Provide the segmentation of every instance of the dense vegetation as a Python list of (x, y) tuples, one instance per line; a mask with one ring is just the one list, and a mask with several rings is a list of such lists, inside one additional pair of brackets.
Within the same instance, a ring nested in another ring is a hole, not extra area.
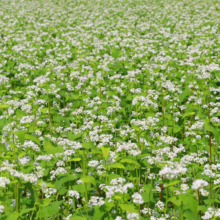
[(180, 1), (175, 0), (72, 0), (1, 0), (0, 5), (0, 158), (0, 220), (42, 220), (51, 219), (74, 220), (138, 220), (164, 220), (177, 219), (181, 220), (220, 219), (220, 173), (220, 137), (219, 133), (220, 119), (220, 87), (220, 24), (220, 2), (211, 0)]

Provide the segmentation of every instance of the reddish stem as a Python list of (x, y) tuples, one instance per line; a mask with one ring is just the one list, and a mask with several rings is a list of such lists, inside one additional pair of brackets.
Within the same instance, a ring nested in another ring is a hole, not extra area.
[(199, 190), (198, 189), (198, 194), (199, 206), (201, 205), (200, 200)]

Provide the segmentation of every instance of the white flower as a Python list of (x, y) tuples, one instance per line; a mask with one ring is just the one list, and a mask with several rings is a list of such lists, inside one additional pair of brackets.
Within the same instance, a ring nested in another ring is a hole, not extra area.
[(164, 208), (164, 203), (162, 201), (158, 201), (155, 205), (157, 207), (161, 210), (165, 209)]
[(204, 187), (208, 186), (208, 182), (204, 180), (198, 179), (194, 181), (192, 185), (192, 189), (197, 190)]
[(7, 76), (1, 75), (0, 76), (0, 85), (3, 85), (8, 83), (9, 82), (9, 78), (5, 77)]
[(135, 192), (132, 196), (133, 200), (134, 203), (143, 204), (144, 202), (144, 201), (142, 197), (139, 193)]
[(91, 160), (90, 162), (89, 160), (88, 166), (93, 167), (94, 167), (98, 166), (99, 162), (95, 160)]
[(68, 216), (63, 218), (63, 220), (70, 220), (70, 217), (73, 215), (71, 214), (69, 215)]
[(34, 116), (26, 116), (22, 117), (22, 119), (20, 121), (21, 124), (30, 123), (34, 121)]
[(121, 218), (123, 217), (118, 216), (114, 219), (117, 220), (125, 220)]
[(80, 197), (79, 193), (77, 191), (71, 190), (69, 192), (69, 196), (72, 197), (74, 196), (76, 199), (79, 199)]
[(82, 172), (82, 169), (79, 167), (75, 169), (75, 172), (80, 173), (78, 172)]
[(211, 214), (207, 211), (206, 213), (205, 211), (205, 215), (201, 217), (202, 219), (207, 220), (211, 219), (213, 215)]
[(45, 188), (47, 189), (42, 189), (43, 193), (45, 193), (45, 197), (48, 198), (52, 197), (50, 196), (56, 193), (58, 191), (56, 189), (52, 188)]
[(149, 207), (149, 210), (148, 208), (144, 208), (144, 209), (140, 211), (144, 214), (148, 214), (148, 212), (151, 216), (152, 211)]
[(208, 191), (201, 188), (199, 191), (201, 192), (202, 196), (208, 196), (209, 194), (209, 192)]
[(186, 184), (181, 184), (181, 190), (184, 192), (188, 191), (186, 190), (189, 189), (189, 186)]
[(5, 208), (3, 205), (0, 205), (0, 213), (3, 213)]
[(26, 157), (20, 158), (18, 159), (20, 164), (24, 165), (31, 161), (31, 158), (28, 156), (24, 156)]
[(104, 199), (102, 197), (92, 196), (91, 197), (91, 198), (88, 203), (89, 207), (95, 206), (99, 205), (97, 206), (101, 206), (105, 204)]
[(9, 179), (5, 177), (0, 177), (0, 187), (1, 187), (5, 188), (6, 186), (6, 184), (10, 184), (10, 179)]
[(77, 180), (76, 183), (78, 184), (82, 184), (85, 183), (81, 180)]
[(138, 220), (139, 218), (139, 214), (137, 213), (128, 213), (127, 215), (127, 219), (130, 220)]
[(179, 175), (184, 174), (185, 174), (187, 170), (188, 169), (182, 166), (184, 165), (178, 164), (177, 164), (175, 168), (171, 167), (169, 167), (165, 166), (160, 172), (159, 170), (159, 175), (166, 177), (168, 179), (173, 179), (178, 177)]

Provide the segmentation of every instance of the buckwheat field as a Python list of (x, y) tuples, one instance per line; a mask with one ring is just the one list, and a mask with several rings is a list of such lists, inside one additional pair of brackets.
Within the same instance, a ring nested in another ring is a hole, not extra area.
[(0, 169), (0, 220), (7, 220), (181, 220), (209, 220), (220, 219), (220, 37), (220, 2), (216, 0), (54, 0), (1, 0), (0, 5)]

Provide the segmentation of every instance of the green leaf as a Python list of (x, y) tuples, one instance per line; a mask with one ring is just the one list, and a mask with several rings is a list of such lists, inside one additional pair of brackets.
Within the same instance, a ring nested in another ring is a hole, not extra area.
[(82, 135), (82, 133), (79, 133), (75, 135), (71, 132), (70, 133), (69, 131), (67, 136), (69, 140), (75, 140), (81, 137)]
[(214, 202), (219, 203), (220, 203), (220, 200), (216, 198), (215, 197)]
[(70, 121), (68, 120), (71, 120), (67, 117), (61, 117), (61, 121), (63, 122), (64, 121), (66, 125), (66, 126), (70, 126)]
[(106, 161), (107, 159), (109, 154), (110, 148), (106, 148), (102, 146), (101, 148), (103, 155), (105, 159)]
[(126, 163), (135, 164), (135, 165), (140, 167), (141, 166), (137, 161), (130, 159), (126, 158), (124, 159), (123, 159), (119, 162), (124, 163)]
[(104, 208), (105, 210), (109, 212), (112, 208), (114, 206), (114, 202), (113, 201), (111, 202), (105, 203)]
[(14, 61), (8, 61), (7, 64), (8, 67), (13, 68), (15, 66), (16, 62)]
[(86, 218), (79, 216), (73, 215), (75, 216), (71, 216), (70, 219), (71, 220), (86, 220)]
[(108, 168), (114, 168), (125, 169), (124, 165), (120, 163), (114, 163), (109, 165), (108, 164)]
[(176, 196), (172, 196), (174, 197), (171, 197), (167, 200), (170, 201), (174, 204), (174, 205), (179, 206), (181, 205), (181, 201), (179, 198), (178, 200)]
[(220, 185), (213, 187), (212, 190), (216, 189), (220, 187)]
[(63, 147), (61, 145), (57, 147), (55, 147), (49, 142), (45, 142), (44, 145), (44, 150), (45, 150), (47, 154), (52, 154), (59, 153), (63, 152)]
[(78, 176), (74, 175), (64, 174), (66, 175), (59, 176), (57, 177), (56, 182), (54, 186), (54, 188), (59, 189), (62, 187), (65, 182), (71, 181), (76, 179), (77, 177)]
[(5, 104), (0, 104), (0, 108), (4, 108), (3, 109), (10, 107), (9, 105)]
[(85, 191), (85, 185), (83, 184), (78, 184), (80, 185), (75, 185), (71, 188), (73, 188), (73, 190), (75, 190), (80, 193), (84, 193)]
[(198, 211), (201, 210), (204, 214), (207, 210), (209, 208), (203, 205), (199, 206), (198, 207)]
[(175, 185), (181, 182), (180, 180), (175, 180), (167, 184), (165, 184), (164, 188), (168, 188), (167, 187)]
[(21, 158), (26, 155), (26, 152), (23, 152), (22, 150), (22, 152), (18, 154), (18, 158)]
[(144, 185), (144, 189), (146, 192), (150, 192), (151, 188), (152, 188), (150, 184), (146, 184), (148, 185)]
[(116, 60), (120, 55), (120, 51), (118, 50), (113, 49), (112, 52), (112, 58), (113, 56)]
[(6, 125), (8, 120), (4, 119), (6, 118), (1, 118), (3, 119), (0, 119), (0, 130)]
[(136, 207), (134, 206), (136, 205), (130, 204), (121, 204), (119, 205), (122, 210), (127, 211), (131, 213), (138, 213), (138, 211)]
[(149, 164), (147, 159), (144, 159), (141, 161), (141, 165), (144, 166), (149, 167), (147, 168), (151, 168), (153, 167)]
[(204, 200), (204, 203), (207, 205), (211, 206), (212, 202), (213, 203), (212, 199), (208, 199)]
[(186, 193), (187, 194), (183, 194), (179, 196), (179, 197), (184, 204), (188, 204), (191, 211), (192, 210), (195, 214), (197, 217), (198, 213), (198, 201), (194, 198), (192, 194)]
[(123, 202), (123, 197), (119, 195), (114, 195), (114, 200), (122, 200)]
[(196, 113), (194, 112), (189, 112), (185, 113), (182, 117), (183, 118), (194, 115)]
[(77, 100), (78, 99), (78, 95), (71, 95), (71, 96), (73, 100)]
[(53, 119), (53, 121), (58, 122), (60, 122), (62, 118), (61, 116), (54, 116)]
[(45, 113), (49, 112), (49, 108), (41, 108), (40, 111), (45, 114)]
[(179, 95), (179, 101), (180, 103), (189, 95), (190, 89), (188, 87), (180, 94)]
[(206, 130), (212, 132), (214, 134), (216, 130), (215, 129), (215, 128), (207, 124), (204, 125), (204, 126)]
[(13, 180), (12, 182), (11, 180), (9, 184), (12, 185), (10, 184), (15, 185), (13, 184), (18, 183), (18, 180)]
[(48, 205), (48, 206), (43, 208), (42, 211), (42, 216), (40, 216), (46, 218), (48, 217), (52, 217), (57, 213), (58, 213), (60, 209), (59, 207), (63, 201), (55, 201), (57, 202), (53, 202)]
[(3, 160), (7, 159), (8, 160), (13, 160), (15, 158), (11, 156), (0, 156), (1, 159)]
[(82, 142), (82, 147), (87, 149), (90, 148), (94, 147), (94, 143), (92, 142), (84, 142), (83, 144)]
[(7, 201), (6, 200), (6, 198), (7, 197), (4, 196), (0, 197), (0, 201), (3, 202)]
[(150, 201), (154, 201), (153, 194), (153, 192), (149, 193), (151, 192), (142, 192), (141, 195), (145, 203), (148, 203)]
[(104, 213), (108, 213), (103, 209), (102, 205), (101, 207), (97, 206), (96, 208), (95, 206), (95, 210), (94, 214), (93, 219), (98, 220), (103, 220), (104, 218), (102, 217), (106, 214)]
[(175, 125), (173, 132), (176, 133), (177, 133), (183, 128), (177, 125)]
[(108, 178), (111, 183), (112, 178), (113, 179), (116, 179), (120, 177), (120, 175), (112, 173), (108, 175)]
[(166, 114), (163, 116), (169, 120), (172, 120), (172, 115), (170, 114)]
[(28, 209), (22, 209), (19, 214), (19, 216), (23, 216), (22, 215), (27, 213), (30, 212), (31, 212), (37, 208), (30, 208)]
[(187, 218), (189, 220), (193, 220), (197, 219), (197, 215), (192, 211), (190, 210), (186, 210), (183, 214), (183, 216)]
[(41, 146), (41, 144), (38, 138), (35, 136), (27, 134), (25, 134), (25, 139), (30, 140), (34, 142), (40, 146)]
[(76, 162), (81, 161), (81, 158), (73, 158), (67, 161), (68, 162)]
[(19, 140), (22, 145), (24, 144), (25, 137), (25, 133), (22, 131), (17, 131), (13, 133), (16, 135), (17, 135)]
[(96, 185), (96, 181), (94, 177), (90, 176), (86, 176), (84, 177), (83, 177), (79, 180), (81, 180), (85, 183), (92, 183), (95, 187)]
[(19, 215), (19, 213), (14, 212), (12, 213), (7, 214), (7, 218), (5, 219), (10, 220), (14, 220), (18, 219)]
[(206, 123), (205, 124), (204, 126), (206, 130), (212, 133), (213, 133), (217, 143), (220, 144), (220, 136), (218, 130), (212, 126), (211, 126)]
[(29, 182), (28, 182), (23, 185), (30, 191), (32, 196), (31, 197), (32, 203), (34, 207), (34, 204), (37, 198), (37, 194), (35, 190), (33, 190), (33, 185)]
[(41, 206), (48, 206), (52, 200), (53, 199), (47, 198), (45, 198), (43, 199), (40, 200), (40, 203), (37, 204), (41, 204)]
[(62, 195), (66, 194), (68, 191), (68, 189), (67, 188), (61, 187), (59, 190), (59, 194)]

